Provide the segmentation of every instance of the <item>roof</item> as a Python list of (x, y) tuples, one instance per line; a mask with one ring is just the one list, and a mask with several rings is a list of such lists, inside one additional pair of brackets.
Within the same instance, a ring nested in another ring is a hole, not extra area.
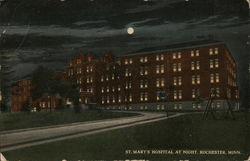
[(224, 44), (223, 42), (215, 40), (207, 39), (208, 40), (203, 40), (193, 41), (178, 43), (172, 44), (161, 46), (152, 47), (146, 48), (129, 53), (126, 55), (125, 56), (139, 55), (144, 54), (148, 54), (154, 52), (161, 52), (174, 50), (181, 49), (197, 47), (211, 45), (220, 44)]

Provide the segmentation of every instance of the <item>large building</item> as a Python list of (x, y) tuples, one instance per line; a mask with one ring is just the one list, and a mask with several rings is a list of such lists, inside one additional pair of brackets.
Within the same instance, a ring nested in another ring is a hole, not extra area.
[(84, 104), (95, 103), (107, 109), (150, 110), (178, 110), (182, 109), (189, 110), (200, 110), (204, 109), (208, 99), (212, 96), (216, 100), (211, 104), (215, 108), (224, 108), (229, 105), (227, 99), (235, 109), (239, 109), (239, 94), (237, 84), (237, 69), (235, 61), (226, 45), (222, 42), (211, 40), (203, 40), (178, 44), (168, 45), (162, 47), (148, 48), (117, 58), (110, 53), (106, 53), (101, 57), (96, 60), (92, 54), (85, 55), (79, 54), (70, 61), (66, 72), (68, 77), (79, 87), (79, 91), (81, 95), (80, 102)]

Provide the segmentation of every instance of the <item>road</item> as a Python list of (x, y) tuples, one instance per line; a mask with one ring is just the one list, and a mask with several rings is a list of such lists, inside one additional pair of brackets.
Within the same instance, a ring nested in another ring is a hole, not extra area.
[(134, 126), (162, 120), (175, 117), (182, 115), (183, 114), (177, 114), (167, 117), (166, 118), (166, 114), (162, 113), (145, 112), (141, 112), (142, 115), (131, 117), (122, 118), (105, 120), (77, 123), (61, 125), (62, 126), (53, 126), (47, 127), (18, 130), (1, 132), (0, 135), (0, 146), (1, 152), (9, 151), (14, 150), (21, 148), (33, 146), (41, 144), (53, 142), (77, 137), (84, 136), (117, 129)]

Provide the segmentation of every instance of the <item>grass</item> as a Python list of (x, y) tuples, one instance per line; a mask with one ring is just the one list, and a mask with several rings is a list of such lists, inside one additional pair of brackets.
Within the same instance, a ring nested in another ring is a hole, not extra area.
[[(67, 161), (90, 160), (94, 160), (103, 159), (107, 160), (120, 159), (139, 159), (162, 160), (185, 160), (189, 159), (190, 161), (195, 160), (229, 161), (245, 160), (249, 154), (250, 150), (249, 133), (249, 114), (237, 113), (237, 120), (202, 120), (200, 114), (187, 115), (158, 122), (112, 131), (107, 132), (94, 135), (88, 136), (52, 143), (6, 152), (4, 154), (8, 160), (35, 161), (60, 161), (63, 159), (67, 159)], [(129, 154), (125, 154), (125, 150), (154, 150), (159, 149), (165, 150), (168, 149), (173, 151), (178, 150), (236, 150), (242, 153), (239, 155), (185, 155), (183, 154), (177, 155), (161, 154), (163, 155)]]
[(31, 113), (8, 113), (0, 114), (0, 121), (1, 125), (0, 127), (0, 131), (18, 129), (47, 126), (51, 125), (55, 125), (69, 123), (88, 121), (106, 119), (124, 117), (137, 115), (138, 114), (130, 113), (114, 112), (108, 111), (104, 111), (100, 112), (96, 111), (84, 111), (80, 113), (74, 113), (73, 111), (69, 110), (66, 110), (62, 111), (45, 112)]

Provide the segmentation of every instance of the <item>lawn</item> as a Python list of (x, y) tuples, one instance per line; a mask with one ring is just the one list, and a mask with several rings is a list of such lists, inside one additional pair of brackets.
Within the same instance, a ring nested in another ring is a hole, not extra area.
[[(202, 120), (201, 115), (199, 114), (192, 114), (157, 122), (108, 132), (52, 143), (21, 149), (4, 153), (7, 159), (13, 161), (17, 160), (26, 161), (60, 161), (63, 159), (67, 159), (67, 161), (90, 160), (98, 160), (103, 159), (107, 160), (122, 159), (139, 159), (162, 160), (186, 160), (195, 161), (199, 160), (201, 161), (206, 160), (215, 161), (219, 160), (224, 161), (228, 160), (240, 161), (245, 160), (249, 154), (250, 150), (249, 126), (250, 114), (238, 113), (236, 120)], [(209, 155), (163, 154), (135, 154), (135, 150), (169, 150), (175, 152), (175, 150), (235, 150), (240, 152), (242, 154), (228, 155)], [(126, 150), (132, 150), (131, 154), (125, 154)]]
[(71, 110), (66, 110), (62, 111), (43, 112), (31, 113), (6, 113), (0, 114), (0, 131), (7, 130), (19, 129), (44, 126), (55, 125), (69, 123), (97, 120), (115, 118), (133, 116), (137, 115), (139, 114), (118, 112), (104, 111), (100, 112), (92, 110), (93, 111), (84, 111), (80, 113), (75, 113)]

